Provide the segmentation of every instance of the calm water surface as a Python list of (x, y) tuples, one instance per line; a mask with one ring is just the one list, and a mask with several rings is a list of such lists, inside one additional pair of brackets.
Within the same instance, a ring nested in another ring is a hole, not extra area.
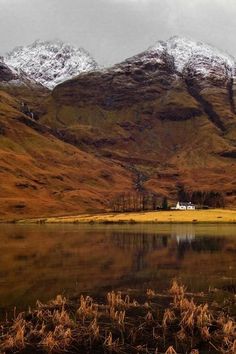
[(81, 292), (89, 292), (93, 294), (102, 294), (111, 289), (131, 289), (144, 290), (151, 288), (162, 290), (167, 288), (172, 277), (178, 277), (192, 290), (206, 290), (210, 287), (232, 291), (236, 288), (236, 226), (232, 225), (89, 225), (0, 225), (0, 309), (1, 313), (15, 306), (19, 309), (23, 309), (37, 300), (46, 301), (60, 294), (72, 296)]

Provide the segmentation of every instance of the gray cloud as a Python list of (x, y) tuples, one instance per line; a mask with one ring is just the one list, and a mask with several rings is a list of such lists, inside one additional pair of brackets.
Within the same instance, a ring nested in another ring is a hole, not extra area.
[(30, 43), (37, 39), (48, 39), (59, 38), (85, 48), (91, 53), (100, 64), (109, 65), (124, 59), (146, 49), (160, 39), (164, 39), (177, 34), (208, 42), (236, 56), (235, 36), (236, 30), (236, 0), (108, 0), (0, 0), (0, 55), (16, 46)]

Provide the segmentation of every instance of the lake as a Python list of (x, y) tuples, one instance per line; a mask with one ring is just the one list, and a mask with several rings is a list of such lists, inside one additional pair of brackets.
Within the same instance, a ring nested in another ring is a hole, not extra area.
[(216, 288), (225, 291), (234, 292), (236, 288), (236, 225), (194, 225), (190, 224), (154, 225), (149, 224), (123, 225), (81, 225), (77, 224), (65, 225), (9, 225), (0, 225), (0, 309), (2, 314), (16, 306), (18, 310), (24, 309), (29, 305), (34, 305), (36, 300), (47, 301), (59, 294), (71, 296), (81, 293), (102, 294), (111, 289), (121, 289), (144, 290), (152, 288), (160, 291), (167, 288), (174, 277), (180, 278), (191, 291), (202, 291)]

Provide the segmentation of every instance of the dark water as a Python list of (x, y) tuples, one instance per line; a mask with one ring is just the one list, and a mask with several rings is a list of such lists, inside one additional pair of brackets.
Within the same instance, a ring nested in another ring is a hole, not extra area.
[(54, 297), (58, 294), (64, 294), (72, 296), (81, 292), (89, 292), (93, 294), (101, 294), (110, 289), (130, 289), (145, 290), (150, 287), (159, 290), (166, 289), (173, 277), (180, 277), (191, 291), (207, 290), (208, 287), (222, 289), (232, 292), (236, 290), (236, 225), (133, 225), (20, 225), (0, 225), (0, 309), (2, 313), (16, 305), (18, 309), (23, 309), (37, 300), (46, 301)]

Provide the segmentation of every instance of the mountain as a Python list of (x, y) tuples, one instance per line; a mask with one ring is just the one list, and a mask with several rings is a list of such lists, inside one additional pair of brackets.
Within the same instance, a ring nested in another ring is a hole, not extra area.
[(1, 186), (0, 199), (2, 207), (0, 211), (0, 220), (38, 216), (42, 217), (50, 215), (61, 215), (89, 211), (102, 210), (106, 209), (111, 196), (115, 196), (115, 192), (132, 189), (132, 182), (131, 173), (119, 164), (105, 158), (99, 158), (92, 154), (82, 151), (72, 144), (65, 141), (60, 131), (49, 128), (22, 112), (21, 101), (0, 89), (0, 182)]
[(6, 88), (6, 90), (15, 87), (27, 87), (31, 89), (42, 87), (42, 86), (32, 79), (29, 78), (25, 72), (20, 69), (15, 69), (9, 66), (5, 63), (4, 58), (0, 58), (0, 81), (1, 87)]
[(0, 57), (0, 90), (2, 90), (13, 96), (23, 104), (29, 106), (33, 109), (35, 117), (38, 117), (43, 114), (43, 103), (49, 94), (50, 91), (45, 87), (39, 83), (32, 79), (27, 76), (22, 70), (13, 68), (8, 66), (4, 61), (4, 59)]
[(176, 36), (174, 36), (165, 42), (161, 41), (157, 42), (154, 46), (150, 47), (148, 51), (154, 53), (158, 51), (162, 52), (166, 52), (173, 58), (176, 71), (179, 73), (183, 73), (186, 66), (190, 67), (195, 70), (204, 77), (210, 76), (212, 71), (216, 71), (221, 65), (223, 71), (218, 71), (218, 76), (223, 74), (232, 75), (235, 68), (235, 59), (230, 55), (208, 44), (199, 41), (197, 42), (190, 39)]
[(165, 42), (159, 42), (145, 51), (112, 67), (83, 73), (58, 85), (51, 91), (27, 75), (24, 71), (14, 69), (5, 62), (0, 61), (0, 178), (1, 186), (0, 199), (5, 208), (0, 211), (0, 219), (58, 215), (108, 210), (112, 202), (121, 194), (132, 195), (136, 192), (157, 194), (160, 200), (165, 196), (174, 202), (178, 197), (179, 191), (184, 190), (190, 194), (209, 193), (225, 193), (227, 206), (236, 207), (236, 189), (235, 184), (236, 162), (235, 66), (233, 58), (206, 44), (195, 42), (183, 38), (175, 37)]
[(235, 61), (231, 56), (216, 49), (210, 45), (179, 37), (174, 37), (165, 42), (161, 41), (145, 51), (110, 68), (82, 74), (55, 87), (47, 105), (47, 112), (41, 119), (41, 123), (63, 130), (65, 134), (73, 135), (73, 141), (82, 149), (122, 164), (133, 173), (133, 181), (137, 188), (158, 193), (160, 195), (175, 199), (179, 188), (184, 186), (190, 193), (198, 191), (218, 191), (225, 193), (228, 205), (236, 205), (236, 193), (234, 177), (236, 173), (236, 126), (235, 103)]
[(90, 54), (82, 48), (77, 48), (58, 40), (54, 41), (46, 41), (36, 40), (33, 44), (16, 48), (5, 56), (5, 63), (9, 66), (24, 72), (32, 79), (50, 89), (54, 88), (56, 85), (81, 73), (97, 69), (97, 64)]

